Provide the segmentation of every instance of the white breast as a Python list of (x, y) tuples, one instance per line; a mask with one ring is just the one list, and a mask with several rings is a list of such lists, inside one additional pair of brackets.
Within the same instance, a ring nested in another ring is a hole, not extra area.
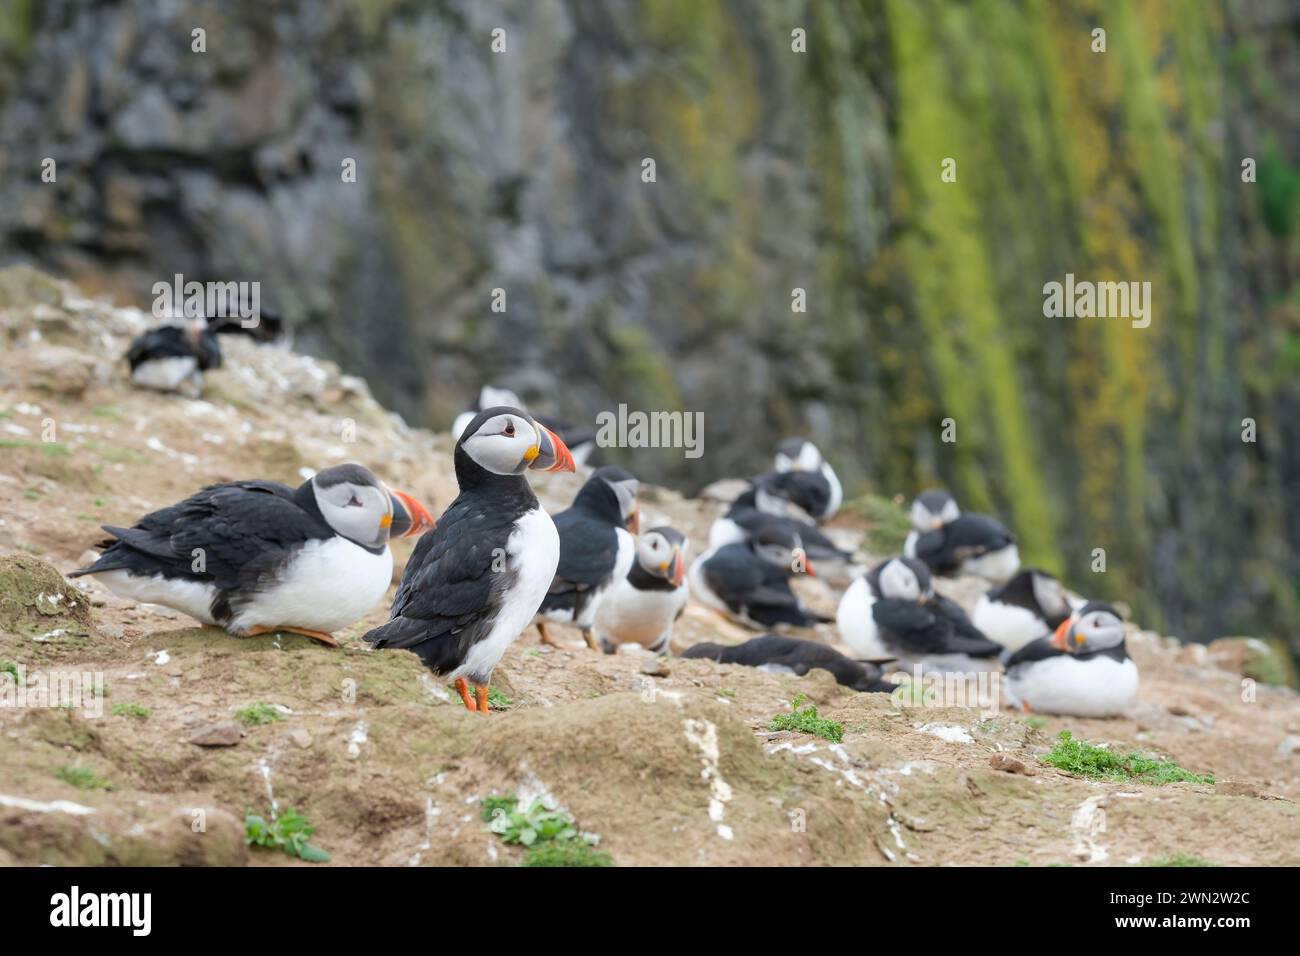
[(1131, 658), (1119, 661), (1103, 656), (1082, 660), (1063, 655), (1014, 667), (1006, 676), (1004, 682), (1011, 704), (1016, 707), (1026, 704), (1035, 712), (1085, 717), (1106, 717), (1119, 715), (1127, 709), (1135, 699), (1139, 683), (1138, 668)]
[(691, 592), (697, 600), (709, 607), (725, 614), (731, 614), (730, 610), (726, 604), (708, 585), (705, 579), (704, 570), (706, 564), (715, 554), (716, 549), (711, 548), (693, 561), (688, 570), (688, 581)]
[(619, 582), (624, 582), (635, 558), (636, 546), (635, 538), (626, 529), (616, 528), (618, 547), (614, 566), (609, 583), (597, 589), (585, 606), (578, 623), (581, 628), (588, 629), (592, 627), (596, 614), (608, 591)]
[(614, 645), (636, 643), (650, 649), (656, 649), (670, 636), (674, 620), (688, 598), (689, 586), (685, 583), (673, 590), (641, 590), (634, 587), (624, 577), (603, 596), (595, 616), (594, 633), (604, 642)]
[(722, 517), (715, 520), (710, 529), (709, 542), (709, 548), (715, 550), (730, 544), (742, 542), (747, 538), (745, 531), (733, 519)]
[(916, 546), (919, 535), (917, 531), (911, 529), (906, 538), (903, 547), (903, 556), (910, 558), (916, 558)]
[(875, 599), (866, 577), (858, 577), (852, 582), (839, 603), (836, 620), (841, 637), (859, 659), (877, 659), (891, 656), (891, 652), (885, 648), (881, 641), (872, 612)]
[(823, 462), (821, 472), (830, 486), (830, 494), (828, 508), (822, 520), (826, 520), (832, 517), (838, 510), (842, 503), (843, 497), (841, 484), (834, 470), (828, 462)]
[(1039, 637), (1047, 636), (1049, 632), (1048, 624), (1035, 613), (1024, 608), (991, 600), (984, 594), (977, 602), (972, 615), (972, 624), (990, 639), (1011, 651), (1015, 651)]
[(1020, 561), (1017, 546), (1013, 544), (997, 550), (962, 562), (962, 572), (978, 575), (999, 583), (1007, 581), (1019, 571)]
[(159, 575), (144, 576), (132, 574), (125, 570), (119, 569), (97, 573), (93, 576), (119, 596), (143, 603), (156, 604), (175, 609), (205, 624), (214, 624), (210, 609), (217, 592), (213, 585), (187, 579), (169, 579)]
[(141, 386), (161, 391), (177, 391), (192, 376), (198, 373), (198, 362), (193, 356), (174, 356), (147, 360), (139, 364), (132, 373), (132, 380)]
[(247, 605), (239, 607), (228, 628), (233, 633), (242, 633), (256, 627), (291, 626), (330, 633), (353, 624), (376, 606), (384, 597), (392, 578), (393, 559), (390, 549), (374, 554), (344, 538), (336, 537), (308, 542), (282, 571), (278, 582), (266, 588)]
[(534, 617), (553, 580), (558, 565), (560, 548), (559, 535), (549, 514), (539, 506), (518, 519), (506, 545), (506, 565), (514, 580), (501, 596), (502, 605), (488, 635), (471, 646), (463, 664), (450, 674), (450, 681), (466, 676), (481, 684), (487, 683), (494, 668), (505, 651)]
[(458, 415), (454, 421), (451, 430), (451, 435), (454, 440), (458, 440), (468, 426), (476, 416), (476, 413), (472, 411), (466, 411)]

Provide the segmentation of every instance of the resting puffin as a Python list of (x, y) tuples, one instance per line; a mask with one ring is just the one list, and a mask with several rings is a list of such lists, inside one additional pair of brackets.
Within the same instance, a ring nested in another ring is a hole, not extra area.
[[(454, 450), (454, 464), (460, 493), (440, 518), (435, 530), (421, 539), (407, 564), (387, 622), (363, 636), (375, 648), (409, 648), (437, 674), (452, 679), (467, 709), (488, 714), (487, 691), (493, 667), (535, 614), (555, 573), (561, 544), (553, 521), (541, 506), (523, 474), (526, 469), (573, 472), (574, 460), (561, 440), (516, 407), (501, 406), (484, 409), (466, 426)], [(476, 695), (471, 697), (466, 678), (476, 684)]]
[(1026, 568), (1021, 570), (1007, 583), (981, 596), (973, 611), (972, 622), (987, 637), (1011, 651), (1015, 651), (1037, 638), (1049, 635), (1072, 613), (1072, 604), (1061, 582), (1049, 573), (1035, 568)]
[(803, 551), (801, 539), (781, 521), (770, 521), (759, 528), (748, 542), (729, 544), (701, 555), (690, 567), (689, 578), (692, 593), (704, 604), (727, 616), (754, 627), (771, 627), (780, 623), (809, 627), (828, 620), (807, 610), (790, 589), (789, 579), (799, 572), (815, 576), (812, 563)]
[(636, 551), (635, 534), (639, 531), (638, 482), (629, 472), (616, 466), (605, 466), (594, 471), (578, 492), (571, 507), (555, 516), (555, 524), (560, 537), (560, 557), (554, 579), (540, 607), (537, 626), (543, 642), (561, 647), (547, 632), (546, 621), (574, 624), (579, 627), (588, 646), (594, 649), (598, 647), (591, 630), (597, 608), (604, 594), (616, 583), (626, 578), (631, 569)]
[(1110, 717), (1124, 712), (1136, 697), (1139, 681), (1137, 666), (1126, 651), (1125, 626), (1118, 612), (1109, 604), (1090, 601), (1057, 626), (1054, 634), (1031, 642), (1006, 658), (1004, 685), (1013, 706), (1029, 711), (1085, 717)]
[(207, 328), (217, 334), (243, 335), (263, 344), (282, 344), (287, 346), (289, 341), (286, 325), (282, 316), (277, 311), (263, 306), (258, 313), (258, 320), (256, 324), (248, 326), (244, 324), (245, 320), (237, 316), (208, 318)]
[(715, 520), (710, 529), (709, 547), (715, 549), (748, 540), (757, 529), (775, 521), (785, 526), (790, 533), (798, 537), (807, 556), (817, 562), (848, 562), (853, 556), (839, 547), (807, 518), (827, 497), (824, 481), (815, 474), (794, 471), (784, 473), (772, 472), (753, 478), (750, 488), (733, 501), (725, 515)]
[(92, 575), (120, 596), (170, 607), (241, 636), (280, 631), (298, 632), (335, 647), (331, 633), (358, 620), (380, 601), (391, 582), (393, 559), (387, 542), (393, 535), (414, 536), (435, 525), (422, 504), (401, 492), (388, 490), (370, 471), (353, 463), (326, 468), (295, 489), (275, 482), (254, 480), (212, 485), (176, 504), (145, 516), (131, 528), (103, 527), (114, 537), (101, 543), (104, 552), (94, 564), (70, 576)]
[(680, 532), (670, 527), (664, 526), (648, 530), (641, 536), (636, 548), (636, 558), (629, 573), (613, 585), (596, 607), (593, 630), (600, 647), (607, 653), (613, 653), (619, 644), (636, 643), (653, 652), (661, 653), (667, 650), (674, 622), (681, 615), (689, 596), (689, 587), (684, 580), (690, 542)]
[(222, 365), (222, 354), (215, 335), (202, 320), (164, 324), (143, 333), (132, 341), (126, 354), (133, 382), (142, 387), (165, 392), (184, 392), (197, 396), (200, 390), (202, 373)]
[[(559, 436), (569, 449), (577, 466), (583, 466), (588, 462), (596, 446), (597, 432), (565, 424), (545, 415), (532, 415), (533, 420)], [(451, 431), (452, 437), (458, 439), (467, 425), (481, 409), (501, 405), (527, 409), (516, 393), (509, 389), (486, 385), (481, 388), (476, 401), (471, 408), (457, 416), (453, 423)]]
[(1000, 583), (1009, 580), (1018, 570), (1020, 561), (1015, 536), (993, 518), (979, 514), (961, 512), (952, 496), (946, 491), (930, 490), (918, 496), (910, 508), (913, 527), (904, 544), (904, 555), (924, 562), (934, 574), (949, 576), (964, 573), (978, 575)]
[(728, 646), (712, 643), (697, 643), (681, 655), (685, 658), (706, 658), (719, 663), (732, 663), (755, 667), (771, 673), (792, 673), (801, 677), (817, 667), (829, 671), (840, 685), (862, 692), (892, 692), (898, 685), (884, 680), (881, 668), (873, 663), (851, 660), (827, 645), (813, 641), (772, 634), (756, 637), (736, 646)]
[(828, 492), (826, 502), (819, 512), (812, 515), (817, 520), (824, 521), (834, 516), (843, 501), (842, 486), (834, 470), (811, 441), (798, 437), (786, 439), (779, 445), (775, 455), (775, 470), (780, 473), (797, 472), (820, 475), (826, 483)]
[(930, 572), (920, 560), (900, 556), (880, 563), (868, 574), (855, 580), (842, 597), (837, 613), (837, 623), (841, 636), (859, 658), (871, 660), (895, 659), (936, 671), (994, 670), (1001, 648), (978, 631), (955, 602), (933, 592)]

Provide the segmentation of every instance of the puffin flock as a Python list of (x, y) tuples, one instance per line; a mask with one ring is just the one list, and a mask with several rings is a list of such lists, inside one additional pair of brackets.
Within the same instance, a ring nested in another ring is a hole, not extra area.
[[(354, 463), (325, 468), (296, 488), (256, 479), (212, 485), (125, 528), (106, 526), (98, 560), (71, 576), (91, 575), (121, 597), (169, 607), (240, 637), (288, 630), (337, 647), (333, 633), (356, 623), (382, 601), (393, 575), (392, 537), (419, 537), (393, 600), (388, 621), (363, 636), (372, 648), (411, 650), (435, 674), (454, 685), (467, 709), (487, 715), (491, 673), (511, 643), (534, 625), (541, 641), (562, 647), (548, 626), (558, 623), (579, 628), (589, 649), (612, 654), (625, 644), (664, 654), (689, 599), (758, 635), (738, 645), (698, 642), (682, 655), (800, 675), (823, 668), (844, 686), (865, 693), (893, 692), (892, 671), (942, 675), (999, 672), (1010, 704), (1025, 711), (1093, 717), (1121, 714), (1137, 696), (1138, 672), (1125, 647), (1125, 622), (1114, 606), (1073, 596), (1051, 573), (1021, 566), (1015, 536), (992, 517), (964, 512), (949, 493), (932, 489), (915, 497), (904, 552), (864, 569), (819, 526), (833, 518), (843, 502), (842, 485), (816, 445), (795, 437), (776, 447), (772, 471), (754, 477), (710, 528), (707, 550), (691, 561), (688, 537), (670, 526), (641, 529), (637, 478), (615, 465), (594, 468), (566, 509), (551, 517), (539, 502), (526, 477), (529, 471), (573, 473), (594, 450), (595, 434), (528, 413), (513, 391), (487, 386), (455, 423), (453, 461), (459, 494), (436, 520), (423, 504)], [(165, 391), (186, 391), (222, 360), (216, 334), (249, 330), (190, 320), (147, 331), (132, 343), (127, 358), (135, 384)], [(819, 566), (848, 581), (833, 620), (807, 609), (790, 585)], [(978, 574), (992, 585), (970, 614), (934, 589), (934, 578)], [(784, 633), (831, 628), (852, 656), (816, 640)], [(251, 333), (264, 342), (281, 335), (277, 321)]]

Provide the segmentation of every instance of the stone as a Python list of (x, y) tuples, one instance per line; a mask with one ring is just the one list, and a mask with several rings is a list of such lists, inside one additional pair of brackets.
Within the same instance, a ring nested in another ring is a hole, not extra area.
[(991, 756), (989, 764), (993, 769), (1009, 773), (1031, 776), (1036, 775), (1036, 771), (1022, 761), (1002, 752)]
[(221, 721), (202, 725), (189, 738), (189, 742), (202, 747), (224, 747), (237, 745), (245, 733), (238, 723), (231, 721)]

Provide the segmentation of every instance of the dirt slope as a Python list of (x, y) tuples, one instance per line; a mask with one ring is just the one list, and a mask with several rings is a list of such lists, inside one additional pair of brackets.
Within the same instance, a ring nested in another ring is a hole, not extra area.
[[(1028, 719), (1017, 713), (907, 705), (841, 690), (823, 672), (801, 679), (703, 662), (550, 649), (528, 633), (506, 654), (495, 679), (510, 708), (485, 718), (468, 714), (406, 653), (366, 651), (358, 636), (386, 616), (382, 606), (347, 632), (338, 651), (289, 635), (237, 640), (161, 608), (132, 606), (90, 581), (65, 582), (105, 524), (126, 523), (211, 481), (253, 476), (300, 482), (303, 469), (357, 459), (439, 511), (453, 496), (448, 438), (409, 428), (374, 403), (364, 382), (291, 352), (226, 341), (227, 368), (210, 376), (203, 401), (163, 397), (131, 389), (116, 358), (149, 317), (84, 299), (73, 289), (26, 270), (0, 272), (0, 659), (34, 676), (70, 669), (103, 677), (103, 715), (49, 707), (0, 708), (0, 863), (296, 863), (287, 856), (243, 845), (243, 815), (293, 807), (307, 814), (334, 862), (395, 865), (506, 864), (522, 856), (484, 828), (478, 802), (492, 792), (549, 793), (621, 864), (1133, 864), (1186, 853), (1224, 864), (1300, 862), (1300, 701), (1291, 689), (1244, 683), (1238, 668), (1256, 652), (1244, 642), (1192, 648), (1134, 629), (1131, 649), (1142, 670), (1141, 700), (1124, 720)], [(1092, 741), (1163, 755), (1219, 783), (1154, 786), (1086, 781), (1047, 767), (1039, 760), (1061, 728)], [(646, 526), (670, 520), (702, 545), (717, 504), (646, 489)], [(844, 726), (843, 743), (766, 728), (799, 692)], [(743, 635), (694, 606), (680, 625), (676, 645)], [(561, 508), (578, 486), (570, 475), (538, 482), (547, 506)], [(279, 720), (246, 727), (234, 712), (259, 702), (278, 707)], [(872, 540), (868, 523), (846, 517), (836, 532), (850, 542)], [(811, 599), (832, 608), (835, 594), (812, 581)], [(967, 580), (950, 591), (969, 603), (979, 586)], [(192, 743), (229, 734), (228, 747)], [(1022, 764), (1029, 775), (994, 768)]]

